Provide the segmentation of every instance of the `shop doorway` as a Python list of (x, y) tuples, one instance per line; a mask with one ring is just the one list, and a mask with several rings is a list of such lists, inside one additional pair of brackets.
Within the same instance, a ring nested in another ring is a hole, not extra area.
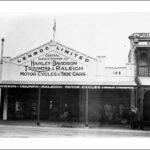
[(130, 90), (114, 89), (101, 89), (97, 90), (89, 90), (89, 122), (96, 122), (101, 125), (104, 124), (129, 124), (130, 120)]
[(150, 91), (147, 91), (144, 96), (143, 107), (143, 120), (145, 125), (150, 125)]
[(61, 122), (66, 121), (70, 122), (74, 121), (78, 121), (79, 115), (79, 91), (75, 89), (42, 89), (41, 100), (41, 111), (40, 116), (41, 120), (45, 120), (57, 122)]

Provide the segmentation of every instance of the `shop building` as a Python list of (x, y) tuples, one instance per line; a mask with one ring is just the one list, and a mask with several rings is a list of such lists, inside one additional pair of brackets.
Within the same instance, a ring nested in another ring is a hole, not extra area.
[(136, 105), (138, 108), (139, 112), (138, 117), (139, 115), (139, 120), (141, 129), (146, 125), (150, 125), (150, 100), (149, 102), (150, 95), (150, 91), (149, 93), (150, 87), (150, 64), (150, 33), (135, 33), (130, 36), (129, 37), (131, 45), (131, 47), (129, 55), (129, 62), (134, 64), (134, 73), (135, 79), (137, 86), (137, 92)]
[[(37, 120), (38, 125), (41, 120), (60, 123), (64, 121), (65, 111), (69, 112), (69, 116), (68, 122), (79, 122), (85, 124), (86, 127), (91, 123), (96, 123), (103, 124), (107, 123), (112, 124), (129, 124), (130, 120), (130, 110), (131, 106), (137, 106), (139, 109), (139, 120), (142, 126), (144, 122), (150, 120), (148, 105), (150, 104), (148, 101), (150, 92), (148, 92), (150, 83), (149, 78), (149, 58), (149, 36), (143, 37), (139, 34), (134, 34), (129, 37), (131, 42), (131, 49), (129, 55), (129, 62), (122, 67), (109, 67), (105, 65), (106, 56), (97, 56), (97, 58), (93, 58), (63, 45), (53, 40), (26, 53), (14, 58), (3, 58), (1, 65), (1, 98), (0, 115), (2, 120)], [(140, 44), (145, 41), (144, 45)]]

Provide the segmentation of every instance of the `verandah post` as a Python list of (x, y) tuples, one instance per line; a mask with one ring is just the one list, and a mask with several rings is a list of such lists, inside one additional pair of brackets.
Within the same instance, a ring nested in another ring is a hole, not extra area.
[(8, 114), (7, 116), (8, 110), (8, 88), (5, 88), (4, 91), (4, 100), (3, 113), (3, 120), (7, 120), (7, 118)]
[(88, 127), (88, 89), (86, 89), (86, 102), (85, 115), (85, 127)]
[(37, 126), (40, 126), (40, 108), (41, 94), (41, 87), (39, 85), (38, 92), (38, 101), (37, 114)]
[(141, 96), (140, 101), (140, 128), (142, 131), (143, 127), (143, 107), (144, 93), (143, 88), (140, 88), (140, 98)]

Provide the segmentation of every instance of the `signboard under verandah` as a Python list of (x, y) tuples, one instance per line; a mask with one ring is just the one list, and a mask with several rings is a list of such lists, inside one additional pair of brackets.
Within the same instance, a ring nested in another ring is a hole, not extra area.
[(108, 85), (32, 85), (16, 84), (0, 84), (0, 88), (42, 88), (57, 89), (133, 89), (136, 87), (134, 86), (127, 86), (123, 85), (125, 86), (121, 85), (123, 86), (113, 85), (114, 86)]

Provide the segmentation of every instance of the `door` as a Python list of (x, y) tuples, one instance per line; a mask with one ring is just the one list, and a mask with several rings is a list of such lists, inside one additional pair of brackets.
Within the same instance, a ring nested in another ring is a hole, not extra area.
[(147, 91), (144, 96), (143, 107), (143, 120), (145, 124), (150, 124), (150, 91)]

